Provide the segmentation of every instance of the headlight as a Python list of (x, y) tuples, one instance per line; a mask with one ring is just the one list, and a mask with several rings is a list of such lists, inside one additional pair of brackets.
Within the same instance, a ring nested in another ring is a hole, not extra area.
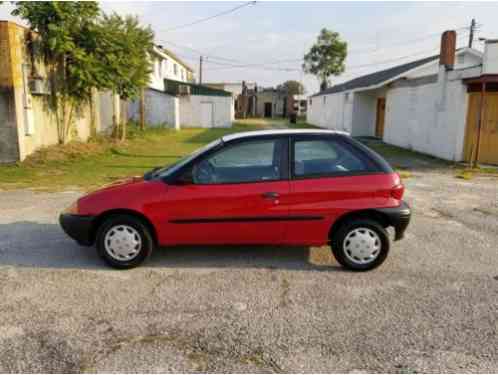
[(76, 201), (66, 208), (63, 212), (65, 214), (70, 214), (77, 215), (78, 213), (78, 206), (77, 201)]

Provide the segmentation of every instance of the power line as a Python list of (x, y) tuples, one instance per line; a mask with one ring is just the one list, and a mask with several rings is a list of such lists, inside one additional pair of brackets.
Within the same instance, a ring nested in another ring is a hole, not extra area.
[(171, 28), (160, 30), (158, 31), (166, 31), (164, 32), (176, 30), (187, 27), (193, 26), (221, 16), (223, 16), (234, 12), (250, 5), (255, 5), (257, 1), (250, 1), (243, 4), (237, 6), (228, 10), (221, 12), (205, 18), (199, 19), (190, 23), (179, 25)]
[(203, 51), (198, 50), (191, 47), (182, 45), (169, 41), (164, 41), (164, 40), (160, 42), (164, 43), (169, 44), (178, 48), (186, 50), (189, 50), (195, 53), (200, 56), (200, 55), (214, 59), (218, 60), (235, 62), (238, 63), (243, 63), (241, 62), (243, 61), (234, 59), (205, 54)]
[[(304, 58), (295, 58), (269, 61), (258, 63), (245, 64), (244, 61), (231, 58), (222, 57), (208, 54), (188, 46), (181, 45), (170, 41), (161, 41), (163, 42), (185, 50), (188, 50), (212, 60), (226, 61), (236, 63), (240, 63), (240, 65), (233, 65), (232, 68), (239, 68), (257, 66), (263, 66), (271, 64), (289, 63), (296, 62), (302, 62)], [(394, 43), (375, 49), (354, 50), (348, 51), (348, 55), (354, 54), (377, 53), (388, 48), (403, 45), (412, 44), (441, 35), (441, 33), (433, 33), (418, 38), (396, 43)], [(466, 27), (461, 27), (454, 30), (456, 31), (470, 29), (468, 26)], [(459, 37), (469, 32), (470, 31), (460, 34)]]
[[(440, 37), (443, 32), (433, 33), (413, 39), (409, 40), (399, 41), (401, 42), (392, 43), (386, 46), (376, 47), (373, 51), (372, 49), (354, 50), (348, 51), (348, 54), (358, 54), (376, 52), (391, 47), (400, 46), (410, 44), (415, 44), (422, 41), (436, 37)], [(467, 29), (468, 31), (469, 27), (467, 26), (453, 29), (455, 31), (459, 31)]]
[[(212, 71), (234, 69), (245, 69), (271, 71), (292, 72), (297, 72), (303, 70), (299, 68), (289, 67), (280, 67), (268, 66), (272, 64), (300, 62), (304, 59), (288, 59), (276, 60), (260, 63), (242, 64), (242, 61), (234, 59), (205, 54), (201, 51), (190, 47), (181, 45), (167, 41), (163, 41), (176, 47), (191, 51), (204, 58), (204, 64), (213, 65), (218, 65), (218, 67), (205, 69), (205, 70)], [(402, 56), (377, 62), (353, 66), (347, 67), (347, 71), (346, 75), (350, 75), (352, 71), (361, 70), (373, 66), (387, 64), (423, 54), (435, 54), (438, 48), (434, 48), (435, 49), (421, 51), (416, 53)], [(432, 37), (441, 35), (439, 33), (437, 34), (431, 34), (402, 43), (404, 44), (409, 44)], [(469, 31), (458, 35), (459, 38), (467, 35)], [(469, 27), (462, 27), (455, 30), (469, 29)], [(395, 46), (398, 44), (392, 44), (389, 46)], [(192, 60), (195, 58), (188, 58)]]
[[(423, 55), (428, 55), (430, 56), (438, 53), (440, 47), (434, 47), (433, 49), (421, 51), (411, 54), (372, 63), (357, 65), (350, 66), (346, 68), (346, 75), (350, 75), (353, 71), (362, 70), (366, 68), (381, 65), (388, 64), (402, 60)], [(222, 65), (223, 67), (218, 68), (206, 69), (211, 71), (231, 69), (233, 68), (256, 69), (275, 71), (285, 71), (289, 72), (296, 71), (301, 71), (301, 69), (291, 68), (277, 68), (267, 67), (263, 64), (257, 64), (235, 65), (216, 62), (210, 62), (217, 65)], [(459, 37), (463, 37), (466, 35), (459, 35)]]

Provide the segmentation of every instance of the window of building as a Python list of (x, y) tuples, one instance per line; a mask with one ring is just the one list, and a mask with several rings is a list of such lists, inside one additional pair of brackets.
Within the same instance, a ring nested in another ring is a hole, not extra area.
[(461, 54), (457, 56), (457, 64), (459, 64), (460, 65), (465, 63), (465, 56), (462, 54)]
[(181, 79), (184, 80), (185, 79), (184, 74), (185, 73), (183, 68), (182, 70), (181, 68)]
[(176, 64), (174, 64), (174, 74), (175, 76), (178, 75), (178, 65)]
[(326, 96), (323, 96), (323, 104), (326, 104)]

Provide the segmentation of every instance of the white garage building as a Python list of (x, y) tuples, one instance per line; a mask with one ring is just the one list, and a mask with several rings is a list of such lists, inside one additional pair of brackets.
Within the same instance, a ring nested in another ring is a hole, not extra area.
[[(469, 95), (468, 79), (483, 74), (483, 54), (475, 49), (467, 48), (455, 49), (456, 33), (451, 31), (443, 34), (442, 47), (444, 54), (432, 56), (363, 76), (329, 88), (310, 97), (308, 103), (307, 121), (316, 126), (347, 131), (354, 136), (374, 136), (382, 139), (387, 143), (450, 160), (460, 161), (466, 159), (464, 149), (475, 140), (466, 137), (467, 118)], [(489, 43), (489, 48), (496, 46)]]

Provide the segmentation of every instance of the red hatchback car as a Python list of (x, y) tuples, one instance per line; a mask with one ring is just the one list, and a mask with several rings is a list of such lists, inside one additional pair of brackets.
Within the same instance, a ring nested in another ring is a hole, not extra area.
[(232, 134), (217, 140), (170, 166), (148, 172), (141, 178), (133, 178), (85, 195), (60, 215), (60, 223), (65, 232), (80, 244), (90, 246), (95, 244), (100, 255), (109, 265), (118, 268), (132, 268), (143, 262), (155, 248), (160, 246), (205, 244), (214, 245), (227, 244), (240, 245), (257, 244), (318, 246), (330, 243), (335, 258), (341, 265), (353, 270), (367, 270), (379, 266), (385, 259), (390, 249), (390, 240), (386, 228), (392, 226), (395, 231), (394, 240), (401, 239), (410, 219), (410, 209), (402, 199), (404, 188), (399, 177), (380, 156), (344, 133), (324, 130), (271, 130)]

